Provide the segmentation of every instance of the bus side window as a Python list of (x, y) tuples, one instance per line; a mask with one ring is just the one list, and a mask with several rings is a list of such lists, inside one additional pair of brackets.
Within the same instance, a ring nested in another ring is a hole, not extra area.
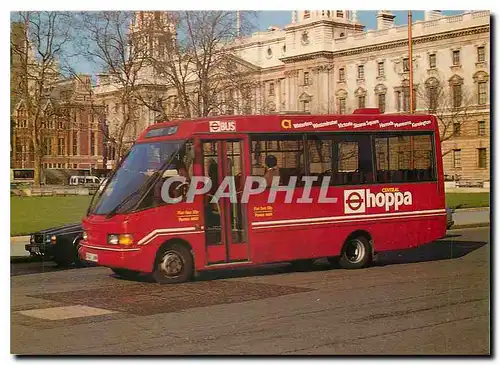
[(384, 183), (411, 182), (422, 181), (435, 181), (434, 161), (435, 161), (431, 134), (413, 133), (403, 133), (399, 134), (384, 135), (378, 134), (374, 138), (377, 183)]
[(305, 176), (305, 166), (304, 157), (305, 153), (303, 140), (303, 136), (295, 134), (285, 135), (276, 135), (268, 134), (255, 136), (252, 140), (252, 175), (264, 177), (269, 168), (266, 164), (266, 158), (269, 156), (274, 156), (277, 162), (275, 168), (279, 169), (280, 185), (288, 185), (291, 177), (297, 176), (297, 186), (303, 185), (302, 177)]
[(324, 178), (330, 177), (330, 185), (355, 185), (369, 183), (373, 183), (374, 179), (373, 173), (372, 162), (371, 136), (362, 134), (343, 134), (321, 135), (308, 135), (307, 151), (309, 159), (309, 176), (319, 176), (314, 185), (321, 185)]

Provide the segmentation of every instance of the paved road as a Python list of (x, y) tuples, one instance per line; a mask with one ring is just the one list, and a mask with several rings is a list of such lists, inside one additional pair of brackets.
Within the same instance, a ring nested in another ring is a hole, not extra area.
[(218, 272), (203, 275), (194, 282), (178, 285), (164, 286), (149, 282), (146, 277), (138, 281), (126, 281), (113, 276), (108, 269), (98, 267), (67, 270), (60, 270), (47, 263), (18, 264), (12, 265), (11, 352), (18, 354), (368, 354), (489, 354), (489, 228), (451, 231), (446, 239), (415, 249), (384, 254), (377, 265), (368, 269), (352, 271), (331, 268), (320, 260), (310, 272), (293, 272), (288, 264), (274, 265), (253, 269)]

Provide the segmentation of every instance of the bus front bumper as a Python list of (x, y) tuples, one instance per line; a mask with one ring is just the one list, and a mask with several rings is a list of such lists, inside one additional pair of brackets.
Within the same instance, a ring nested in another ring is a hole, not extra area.
[(80, 259), (86, 261), (102, 266), (113, 268), (120, 268), (143, 272), (152, 272), (152, 265), (148, 260), (144, 260), (148, 255), (144, 254), (145, 249), (136, 247), (126, 248), (93, 245), (86, 243), (81, 243), (78, 253)]

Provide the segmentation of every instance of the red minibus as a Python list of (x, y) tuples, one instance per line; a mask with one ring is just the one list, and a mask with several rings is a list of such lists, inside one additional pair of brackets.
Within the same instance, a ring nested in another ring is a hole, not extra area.
[[(84, 232), (79, 251), (80, 258), (109, 268), (122, 277), (148, 272), (159, 283), (174, 283), (189, 280), (196, 272), (219, 268), (229, 268), (280, 262), (291, 262), (302, 267), (324, 257), (344, 268), (360, 268), (369, 265), (377, 252), (415, 247), (443, 237), (447, 231), (443, 171), (438, 126), (435, 117), (430, 115), (399, 115), (381, 114), (375, 109), (361, 109), (350, 115), (282, 115), (224, 116), (156, 124), (146, 129), (106, 183), (96, 194), (83, 221)], [(208, 178), (213, 183), (212, 188), (187, 200), (184, 188), (178, 203), (162, 200), (162, 185), (174, 175), (185, 177), (189, 183), (195, 176)], [(268, 186), (244, 200), (242, 190), (248, 177), (270, 175), (277, 177), (279, 192)], [(224, 196), (214, 203), (215, 190), (227, 176), (234, 177), (237, 200)], [(306, 177), (312, 177), (313, 183), (306, 183)]]

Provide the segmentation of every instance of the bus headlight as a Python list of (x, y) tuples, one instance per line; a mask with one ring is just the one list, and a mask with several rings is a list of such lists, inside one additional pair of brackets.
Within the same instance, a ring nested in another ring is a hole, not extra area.
[(118, 244), (118, 235), (112, 234), (110, 235), (108, 235), (107, 243), (109, 244), (116, 245)]
[(127, 246), (133, 244), (133, 236), (130, 234), (109, 234), (108, 237), (107, 243), (109, 244), (116, 245), (123, 245)]

